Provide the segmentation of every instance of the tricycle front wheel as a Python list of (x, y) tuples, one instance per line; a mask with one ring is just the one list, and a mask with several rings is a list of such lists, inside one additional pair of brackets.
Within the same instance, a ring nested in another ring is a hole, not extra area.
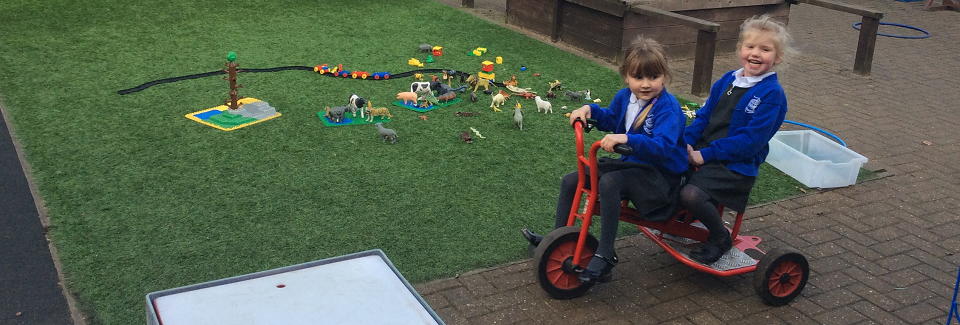
[(595, 251), (598, 246), (598, 240), (591, 234), (587, 234), (586, 242), (579, 261), (574, 261), (573, 259), (580, 233), (580, 227), (570, 226), (556, 229), (547, 235), (537, 247), (533, 260), (536, 265), (535, 270), (539, 284), (551, 297), (558, 299), (572, 299), (583, 295), (594, 283), (582, 284), (578, 279), (579, 274), (573, 271), (579, 265), (587, 265), (592, 258)]

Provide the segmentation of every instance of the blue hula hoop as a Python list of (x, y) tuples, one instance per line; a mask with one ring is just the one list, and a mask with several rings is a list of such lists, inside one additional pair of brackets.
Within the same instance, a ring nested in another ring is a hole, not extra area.
[[(879, 22), (880, 25), (887, 25), (900, 27), (909, 29), (919, 31), (925, 34), (921, 36), (913, 36), (897, 35), (881, 33), (877, 33), (877, 35), (891, 37), (909, 39), (920, 39), (929, 37), (930, 33), (920, 28), (902, 24), (894, 23)], [(860, 30), (861, 21), (852, 25), (856, 30)]]

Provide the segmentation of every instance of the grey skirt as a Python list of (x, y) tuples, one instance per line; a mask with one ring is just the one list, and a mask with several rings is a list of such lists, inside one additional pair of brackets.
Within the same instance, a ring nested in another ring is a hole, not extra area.
[(746, 176), (730, 170), (721, 162), (710, 162), (695, 169), (691, 167), (688, 171), (686, 177), (686, 184), (691, 184), (696, 186), (709, 195), (712, 199), (728, 208), (742, 213), (746, 208), (750, 192), (755, 182), (756, 177), (750, 176)]

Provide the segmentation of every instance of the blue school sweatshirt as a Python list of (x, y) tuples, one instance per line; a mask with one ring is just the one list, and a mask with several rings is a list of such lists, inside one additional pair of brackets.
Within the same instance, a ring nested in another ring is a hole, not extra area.
[(621, 157), (621, 160), (652, 165), (663, 173), (676, 174), (685, 172), (688, 166), (686, 150), (686, 144), (683, 140), (683, 132), (686, 119), (676, 98), (664, 88), (650, 109), (643, 125), (633, 130), (627, 130), (624, 124), (625, 116), (632, 94), (629, 88), (624, 88), (619, 91), (610, 103), (609, 108), (602, 108), (596, 104), (590, 104), (591, 112), (591, 118), (596, 120), (598, 129), (619, 134), (627, 134), (628, 138), (627, 144), (633, 149), (633, 155)]
[[(777, 74), (773, 74), (763, 79), (748, 90), (739, 101), (734, 110), (726, 137), (713, 142), (707, 147), (700, 150), (704, 162), (719, 161), (725, 163), (728, 169), (746, 176), (757, 176), (759, 167), (766, 157), (769, 151), (768, 143), (783, 123), (787, 109), (787, 101), (782, 87), (778, 81)], [(697, 111), (697, 115), (692, 124), (686, 127), (684, 138), (687, 143), (694, 144), (700, 138), (709, 121), (711, 115), (722, 94), (735, 79), (734, 71), (730, 71), (713, 85), (706, 105)]]

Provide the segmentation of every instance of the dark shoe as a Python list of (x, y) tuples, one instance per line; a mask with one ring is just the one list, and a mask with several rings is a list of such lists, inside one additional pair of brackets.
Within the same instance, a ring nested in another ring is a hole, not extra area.
[(709, 239), (699, 248), (690, 252), (690, 258), (707, 266), (716, 262), (728, 251), (732, 248), (732, 239), (728, 232), (723, 239), (714, 241)]
[(521, 231), (524, 238), (533, 246), (538, 246), (540, 242), (544, 239), (544, 236), (541, 236), (534, 233), (528, 229), (524, 227)]
[(611, 260), (595, 253), (594, 258), (598, 258), (605, 262), (605, 265), (599, 270), (590, 270), (588, 265), (588, 268), (581, 271), (578, 279), (582, 284), (586, 284), (596, 282), (609, 282), (612, 278), (612, 269), (618, 264), (618, 260), (615, 254)]

